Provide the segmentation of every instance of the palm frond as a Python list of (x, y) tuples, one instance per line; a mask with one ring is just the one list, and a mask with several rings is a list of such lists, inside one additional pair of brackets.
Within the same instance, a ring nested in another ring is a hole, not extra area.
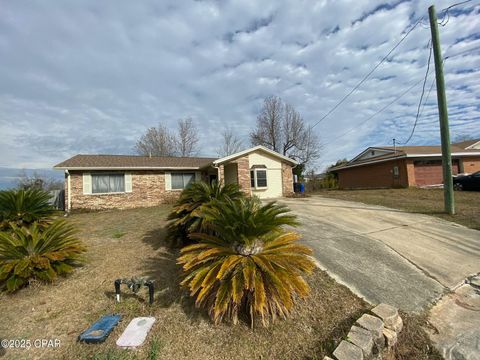
[(75, 267), (83, 262), (83, 254), (86, 250), (82, 242), (76, 238), (74, 228), (63, 219), (53, 221), (47, 228), (35, 222), (29, 227), (23, 226), (14, 226), (7, 232), (0, 232), (0, 289), (5, 289), (10, 292), (15, 291), (27, 284), (29, 280), (34, 279), (51, 282), (59, 275), (69, 274)]
[(189, 233), (204, 231), (206, 230), (206, 223), (200, 215), (214, 201), (224, 201), (228, 199), (235, 200), (244, 197), (238, 185), (234, 184), (229, 184), (225, 185), (215, 182), (210, 184), (205, 182), (195, 182), (183, 190), (178, 200), (175, 204), (167, 219), (171, 221), (168, 226), (168, 238), (173, 245), (183, 244), (189, 240)]
[(24, 225), (28, 225), (34, 222), (48, 222), (50, 219), (56, 212), (55, 208), (49, 204), (51, 196), (48, 192), (37, 189), (29, 189), (27, 190), (14, 190), (0, 191), (0, 226), (3, 228), (9, 228), (13, 225), (21, 226)]

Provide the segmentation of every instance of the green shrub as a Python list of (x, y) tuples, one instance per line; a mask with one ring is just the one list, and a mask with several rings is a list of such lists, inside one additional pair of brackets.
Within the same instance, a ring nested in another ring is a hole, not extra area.
[(0, 228), (4, 229), (14, 225), (20, 226), (32, 224), (34, 222), (48, 222), (56, 212), (55, 208), (49, 204), (50, 194), (42, 190), (34, 189), (27, 190), (16, 190), (0, 191)]
[(215, 200), (222, 201), (228, 199), (236, 200), (245, 197), (237, 184), (229, 184), (225, 185), (214, 182), (210, 184), (203, 182), (195, 182), (183, 190), (179, 198), (168, 217), (169, 222), (168, 229), (168, 238), (173, 245), (182, 245), (188, 238), (188, 233), (201, 231), (204, 227), (203, 220), (198, 214), (202, 212), (207, 207)]
[(252, 328), (255, 318), (260, 318), (264, 326), (277, 317), (285, 318), (292, 310), (296, 296), (303, 298), (309, 294), (310, 289), (302, 275), (311, 272), (316, 265), (311, 257), (312, 252), (308, 247), (295, 243), (300, 237), (297, 233), (284, 231), (283, 225), (298, 225), (294, 216), (286, 215), (288, 208), (272, 203), (262, 206), (256, 199), (241, 199), (236, 201), (216, 201), (202, 211), (201, 215), (213, 233), (192, 233), (191, 237), (198, 240), (198, 244), (189, 245), (182, 249), (178, 261), (183, 267), (185, 277), (181, 284), (190, 290), (190, 295), (196, 299), (196, 306), (206, 308), (215, 324), (226, 318), (237, 324), (239, 313), (246, 313), (250, 318)]
[(76, 238), (74, 228), (63, 219), (57, 219), (46, 227), (33, 223), (30, 227), (13, 225), (10, 232), (0, 232), (0, 288), (9, 292), (15, 291), (28, 284), (29, 280), (35, 279), (46, 282), (50, 282), (56, 279), (58, 275), (64, 275), (72, 271), (74, 267), (82, 263), (82, 253), (86, 250), (81, 241)]

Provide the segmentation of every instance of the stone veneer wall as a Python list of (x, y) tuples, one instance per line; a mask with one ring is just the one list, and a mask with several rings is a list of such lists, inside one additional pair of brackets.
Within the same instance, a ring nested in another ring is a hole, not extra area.
[[(177, 199), (181, 192), (177, 190), (165, 191), (165, 173), (162, 171), (133, 171), (129, 172), (132, 176), (132, 192), (127, 193), (109, 194), (93, 194), (83, 195), (83, 173), (79, 171), (70, 171), (71, 195), (71, 210), (86, 209), (92, 209), (96, 210), (113, 208), (120, 209), (154, 206), (166, 203), (171, 203)], [(69, 200), (66, 197), (66, 206)], [(66, 195), (68, 193), (66, 188)], [(93, 171), (88, 173), (94, 173)]]
[(238, 178), (238, 183), (244, 193), (248, 195), (251, 195), (251, 186), (250, 169), (249, 160), (248, 156), (244, 156), (236, 159), (231, 162), (237, 164)]
[[(228, 164), (237, 164), (237, 174), (238, 184), (243, 192), (247, 195), (251, 195), (250, 167), (248, 155), (247, 155), (228, 162)], [(224, 165), (219, 165), (219, 171), (220, 181), (225, 184)]]
[(293, 175), (292, 168), (289, 164), (282, 163), (282, 192), (283, 196), (288, 196), (293, 194), (294, 193), (293, 188)]

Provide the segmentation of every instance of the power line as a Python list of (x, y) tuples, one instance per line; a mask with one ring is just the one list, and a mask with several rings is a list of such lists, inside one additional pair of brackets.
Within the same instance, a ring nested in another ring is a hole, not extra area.
[[(324, 115), (311, 127), (312, 129), (325, 119), (331, 114), (353, 94), (370, 76), (380, 66), (410, 34), (419, 24), (423, 24), (422, 22), (425, 16), (423, 16), (417, 20), (417, 21), (406, 33), (394, 47), (383, 57), (379, 63), (375, 65), (371, 71), (364, 76), (360, 82), (355, 85), (353, 89), (349, 92), (338, 102)], [(448, 12), (451, 8), (473, 1), (471, 0), (466, 0), (466, 1), (455, 3), (441, 10), (445, 13), (444, 20), (447, 15), (448, 17), (447, 21), (441, 26), (445, 26), (448, 21), (449, 17), (449, 12)], [(443, 18), (441, 22), (443, 22)]]
[(430, 46), (429, 55), (427, 64), (427, 68), (426, 71), (422, 88), (422, 91), (417, 110), (417, 112), (414, 124), (409, 137), (408, 138), (404, 143), (399, 142), (400, 145), (406, 145), (411, 139), (412, 138), (416, 128), (420, 114), (425, 88), (430, 68), (431, 57), (432, 55), (433, 45), (429, 40)]
[(477, 50), (480, 50), (480, 46), (478, 46), (476, 47), (462, 51), (462, 52), (452, 55), (446, 56), (445, 59), (452, 58), (454, 57), (463, 55)]
[(384, 111), (399, 100), (408, 93), (419, 84), (424, 80), (420, 78), (420, 80), (416, 82), (410, 87), (405, 91), (389, 103), (379, 110), (357, 125), (357, 126), (349, 128), (348, 130), (340, 135), (335, 137), (336, 138), (330, 139), (332, 140), (324, 145), (326, 145), (330, 144), (334, 141), (348, 134), (359, 127), (363, 125)]
[[(439, 25), (441, 25), (443, 27), (448, 23), (450, 18), (449, 11), (451, 8), (473, 1), (471, 0), (467, 0), (462, 2), (456, 3), (447, 7), (447, 8), (442, 9), (443, 13), (444, 11), (444, 15), (442, 19), (439, 23)], [(445, 20), (446, 18), (446, 22)]]
[(356, 84), (352, 90), (348, 93), (331, 109), (314, 124), (311, 128), (315, 127), (332, 113), (349, 97), (362, 85), (379, 66), (392, 54), (395, 50), (410, 34), (417, 26), (423, 19), (425, 17), (422, 17), (412, 26), (395, 46), (383, 57), (379, 63), (375, 65), (371, 71), (364, 76), (360, 82)]

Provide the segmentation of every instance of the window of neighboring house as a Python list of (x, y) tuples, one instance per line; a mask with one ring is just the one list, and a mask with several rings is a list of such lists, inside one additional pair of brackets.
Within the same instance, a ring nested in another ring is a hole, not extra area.
[(112, 193), (125, 192), (125, 176), (122, 172), (122, 174), (91, 174), (92, 184), (92, 193)]
[(174, 189), (184, 189), (191, 183), (195, 180), (195, 173), (171, 173), (171, 188)]
[(393, 173), (394, 177), (399, 177), (399, 168), (398, 166), (394, 166), (393, 169)]
[(251, 178), (251, 187), (254, 188), (266, 188), (268, 184), (267, 181), (267, 172), (266, 168), (255, 168), (250, 171)]

